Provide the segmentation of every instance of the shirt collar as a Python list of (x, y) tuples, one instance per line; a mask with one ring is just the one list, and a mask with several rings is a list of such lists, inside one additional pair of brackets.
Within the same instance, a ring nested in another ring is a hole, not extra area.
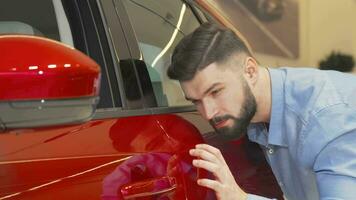
[(265, 146), (268, 146), (268, 144), (281, 146), (288, 147), (287, 139), (285, 133), (286, 132), (282, 132), (283, 128), (284, 106), (284, 80), (285, 76), (282, 70), (268, 68), (269, 73), (271, 78), (272, 96), (272, 104), (270, 120), (268, 135), (267, 136), (265, 130), (264, 132), (264, 127), (262, 123), (254, 124), (249, 125), (248, 133), (249, 139), (258, 143)]
[(248, 136), (250, 140), (259, 144), (263, 146), (268, 146), (267, 139), (268, 141), (267, 134), (267, 133), (264, 128), (263, 123), (251, 123), (248, 128)]

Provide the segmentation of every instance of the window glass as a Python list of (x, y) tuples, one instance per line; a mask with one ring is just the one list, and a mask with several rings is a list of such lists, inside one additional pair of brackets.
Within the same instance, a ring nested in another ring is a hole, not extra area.
[(63, 8), (60, 1), (43, 0), (33, 0), (29, 1), (17, 0), (1, 0), (0, 15), (0, 34), (23, 34), (41, 36), (60, 41), (72, 46), (73, 46), (72, 36), (69, 27), (68, 22), (65, 16)]
[(192, 105), (189, 101), (186, 100), (178, 82), (170, 80), (165, 73), (170, 63), (170, 59), (174, 48), (181, 39), (199, 26), (199, 22), (188, 6), (181, 1), (177, 0), (123, 0), (124, 4), (130, 17), (131, 22), (133, 25), (141, 50), (143, 58), (147, 66), (150, 77), (158, 104), (160, 106), (177, 106)]
[(195, 9), (197, 13), (203, 22), (207, 22), (210, 20), (208, 20), (206, 15), (204, 15), (204, 13), (199, 9), (197, 8)]

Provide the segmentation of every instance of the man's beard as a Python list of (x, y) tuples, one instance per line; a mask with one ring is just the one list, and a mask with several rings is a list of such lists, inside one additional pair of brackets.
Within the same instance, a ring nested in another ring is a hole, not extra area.
[[(245, 80), (243, 80), (242, 83), (243, 88), (243, 92), (245, 96), (245, 98), (240, 111), (240, 115), (239, 117), (235, 117), (231, 115), (230, 115), (217, 116), (208, 121), (210, 122), (210, 123), (214, 128), (217, 133), (217, 139), (224, 141), (229, 141), (241, 138), (242, 136), (246, 134), (247, 130), (247, 128), (256, 112), (257, 106), (255, 98), (252, 93)], [(231, 127), (225, 126), (221, 128), (216, 128), (215, 125), (224, 120), (232, 120), (232, 125)]]

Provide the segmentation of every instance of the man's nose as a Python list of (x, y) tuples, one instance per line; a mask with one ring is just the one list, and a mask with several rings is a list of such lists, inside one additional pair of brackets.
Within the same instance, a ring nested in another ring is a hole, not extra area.
[(218, 110), (216, 105), (215, 102), (211, 101), (208, 100), (208, 101), (203, 102), (203, 114), (204, 118), (208, 119), (206, 120), (211, 120), (216, 114)]

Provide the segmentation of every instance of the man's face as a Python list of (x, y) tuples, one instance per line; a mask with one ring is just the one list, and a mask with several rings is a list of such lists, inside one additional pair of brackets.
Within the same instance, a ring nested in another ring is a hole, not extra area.
[(197, 109), (204, 118), (210, 122), (210, 123), (218, 133), (218, 137), (224, 140), (238, 139), (246, 133), (247, 127), (256, 112), (256, 100), (242, 74), (241, 70), (233, 69), (230, 67), (220, 67), (217, 63), (213, 63), (202, 70), (198, 71), (192, 80), (181, 82), (181, 86), (187, 99), (191, 101), (196, 105)]

